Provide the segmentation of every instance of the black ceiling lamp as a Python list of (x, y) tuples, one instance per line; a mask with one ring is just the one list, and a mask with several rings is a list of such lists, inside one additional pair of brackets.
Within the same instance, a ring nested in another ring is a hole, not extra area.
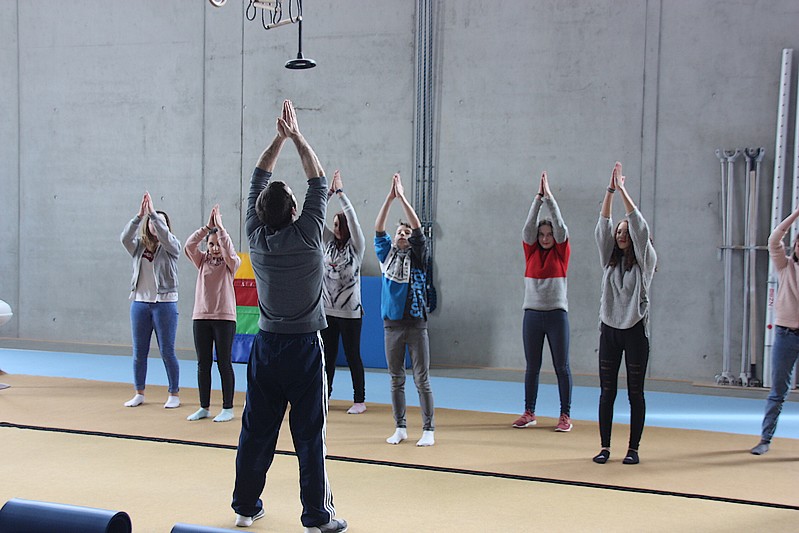
[(303, 70), (313, 68), (316, 66), (316, 62), (312, 59), (308, 58), (304, 58), (302, 51), (302, 18), (300, 15), (298, 22), (298, 33), (299, 37), (298, 42), (298, 53), (296, 58), (290, 60), (285, 63), (285, 68), (295, 70)]
[[(298, 23), (298, 52), (296, 58), (288, 60), (284, 65), (287, 69), (296, 70), (304, 70), (314, 68), (316, 64), (315, 60), (303, 57), (302, 48), (302, 0), (249, 0), (245, 13), (246, 20), (252, 21), (256, 19), (260, 10), (262, 27), (266, 30), (295, 23)], [(222, 7), (228, 0), (208, 0), (215, 7)], [(287, 8), (287, 15), (284, 19), (284, 4)]]

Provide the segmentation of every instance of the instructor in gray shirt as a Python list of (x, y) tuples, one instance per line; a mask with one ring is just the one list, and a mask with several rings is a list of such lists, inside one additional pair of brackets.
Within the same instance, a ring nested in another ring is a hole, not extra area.
[[(260, 315), (259, 331), (254, 340), (248, 364), (246, 399), (236, 460), (236, 476), (232, 506), (236, 514), (236, 527), (247, 527), (265, 514), (261, 497), (266, 481), (266, 474), (273, 460), (279, 432), (287, 407), (290, 402), (290, 427), (300, 470), (300, 497), (303, 509), (301, 520), (306, 533), (343, 532), (347, 530), (347, 521), (335, 519), (335, 511), (325, 465), (325, 437), (328, 400), (323, 348), (319, 331), (327, 326), (322, 305), (322, 235), (327, 203), (327, 182), (317, 156), (300, 133), (293, 104), (287, 100), (277, 121), (277, 134), (271, 144), (263, 153), (252, 175), (246, 217), (246, 230), (257, 288)], [(308, 180), (308, 186), (301, 215), (297, 218), (297, 202), (289, 186), (281, 181), (269, 181), (279, 153), (287, 138), (295, 144)]]

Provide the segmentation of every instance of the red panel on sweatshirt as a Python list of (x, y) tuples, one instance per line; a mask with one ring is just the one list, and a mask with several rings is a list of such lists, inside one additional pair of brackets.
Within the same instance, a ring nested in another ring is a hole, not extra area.
[(538, 241), (531, 245), (523, 242), (526, 263), (525, 274), (526, 278), (541, 279), (565, 278), (567, 273), (568, 265), (570, 254), (570, 247), (568, 239), (563, 243), (556, 243), (552, 248), (547, 251), (540, 248)]

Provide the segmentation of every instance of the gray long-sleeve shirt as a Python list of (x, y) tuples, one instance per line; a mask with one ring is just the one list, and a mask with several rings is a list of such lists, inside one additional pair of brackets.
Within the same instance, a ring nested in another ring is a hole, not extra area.
[(262, 224), (256, 212), (255, 205), (260, 192), (265, 189), (272, 174), (256, 167), (251, 178), (246, 219), (246, 231), (249, 242), (251, 264), (255, 275), (260, 315), (258, 327), (266, 332), (288, 334), (310, 333), (327, 327), (322, 301), (323, 258), (322, 235), (327, 205), (327, 182), (325, 176), (308, 179), (308, 187), (300, 216), (292, 223), (276, 232)]
[(600, 215), (595, 231), (595, 235), (600, 257), (600, 262), (604, 270), (602, 279), (600, 311), (600, 320), (609, 326), (619, 329), (629, 329), (641, 320), (645, 320), (644, 324), (648, 336), (649, 289), (656, 265), (657, 257), (651, 242), (649, 227), (637, 208), (627, 216), (629, 237), (633, 245), (637, 264), (626, 272), (621, 260), (614, 268), (608, 265), (615, 243), (612, 220)]

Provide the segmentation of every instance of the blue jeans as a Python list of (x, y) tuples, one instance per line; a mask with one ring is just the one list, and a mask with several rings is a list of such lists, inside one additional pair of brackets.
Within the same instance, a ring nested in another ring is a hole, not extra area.
[(148, 356), (152, 334), (154, 330), (168, 378), (168, 391), (172, 394), (179, 392), (179, 366), (175, 351), (175, 343), (178, 318), (177, 302), (165, 302), (151, 303), (133, 301), (130, 310), (133, 346), (133, 356), (134, 386), (137, 391), (145, 390)]
[(568, 314), (565, 310), (560, 309), (547, 311), (540, 311), (525, 309), (523, 324), (523, 342), (526, 361), (525, 384), (525, 410), (535, 411), (539, 384), (539, 379), (542, 360), (544, 338), (547, 338), (558, 383), (561, 413), (570, 416), (570, 408), (572, 388), (572, 380), (569, 363), (569, 348), (570, 332)]
[(776, 429), (778, 418), (783, 406), (784, 401), (790, 389), (793, 369), (799, 355), (799, 333), (777, 325), (771, 352), (772, 376), (772, 385), (770, 393), (767, 399), (765, 414), (762, 426), (761, 440), (765, 442), (770, 443)]

